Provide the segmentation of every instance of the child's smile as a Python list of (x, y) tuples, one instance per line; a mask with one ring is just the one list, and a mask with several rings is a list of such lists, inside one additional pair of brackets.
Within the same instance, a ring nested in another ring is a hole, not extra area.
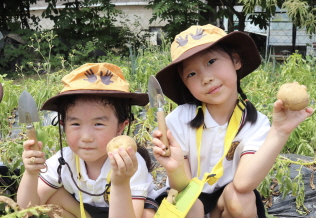
[(215, 86), (210, 89), (209, 94), (215, 94), (221, 90), (219, 89), (223, 86), (221, 85), (219, 86)]
[(96, 148), (83, 147), (84, 148), (79, 148), (87, 151), (91, 151), (95, 149)]
[(82, 148), (82, 149), (87, 150), (93, 150), (93, 148), (84, 148), (86, 147)]

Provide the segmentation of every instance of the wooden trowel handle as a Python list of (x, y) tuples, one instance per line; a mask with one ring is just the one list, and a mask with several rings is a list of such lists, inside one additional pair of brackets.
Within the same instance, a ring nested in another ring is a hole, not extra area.
[(166, 199), (168, 202), (174, 205), (176, 204), (175, 199), (178, 194), (178, 191), (174, 189), (170, 189), (168, 193), (168, 195)]
[(166, 147), (165, 150), (165, 155), (163, 156), (170, 156), (170, 149), (169, 142), (167, 136), (167, 128), (165, 120), (165, 116), (164, 111), (158, 111), (157, 114), (158, 128), (162, 133), (162, 135), (161, 140)]
[(27, 131), (27, 135), (29, 140), (33, 140), (36, 142), (29, 148), (32, 150), (40, 150), (38, 143), (37, 137), (36, 136), (36, 132), (34, 128), (31, 128), (26, 130)]

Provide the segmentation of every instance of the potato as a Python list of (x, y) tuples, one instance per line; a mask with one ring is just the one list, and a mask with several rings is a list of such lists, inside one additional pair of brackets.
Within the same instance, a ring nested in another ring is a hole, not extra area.
[(298, 111), (303, 109), (307, 107), (309, 103), (309, 96), (307, 92), (305, 87), (302, 86), (297, 83), (286, 83), (281, 86), (276, 98), (282, 100), (284, 108), (294, 111)]
[(133, 138), (126, 135), (121, 135), (116, 137), (115, 137), (111, 140), (110, 141), (107, 146), (107, 151), (109, 152), (113, 152), (115, 148), (116, 149), (117, 149), (122, 146), (125, 149), (129, 148), (127, 147), (132, 147), (136, 153), (137, 149), (137, 145), (134, 139)]

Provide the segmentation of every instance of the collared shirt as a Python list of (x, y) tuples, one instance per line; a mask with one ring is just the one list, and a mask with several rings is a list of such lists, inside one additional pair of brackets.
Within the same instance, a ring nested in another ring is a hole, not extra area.
[[(224, 151), (224, 140), (227, 128), (227, 123), (223, 125), (219, 125), (212, 117), (210, 113), (206, 110), (204, 119), (205, 127), (203, 130), (200, 156), (201, 172), (199, 176), (197, 175), (198, 159), (196, 140), (196, 129), (190, 127), (189, 123), (196, 115), (196, 105), (185, 104), (179, 106), (168, 115), (166, 119), (168, 127), (171, 131), (176, 140), (180, 145), (186, 158), (188, 158), (190, 165), (192, 177), (197, 177), (202, 180), (204, 173), (210, 173), (213, 168), (222, 156)], [(240, 159), (243, 154), (252, 153), (256, 152), (264, 142), (270, 128), (270, 124), (268, 118), (260, 112), (257, 112), (258, 116), (257, 122), (252, 125), (249, 122), (245, 124), (240, 132), (234, 139), (230, 150), (223, 161), (224, 171), (224, 175), (212, 186), (206, 183), (202, 192), (211, 193), (220, 187), (232, 182), (235, 173)]]
[[(48, 172), (40, 174), (40, 178), (48, 185), (53, 188), (59, 188), (63, 186), (70, 194), (74, 194), (75, 198), (79, 201), (79, 195), (78, 190), (72, 180), (71, 175), (67, 166), (65, 165), (62, 166), (61, 175), (62, 181), (60, 185), (58, 182), (58, 177), (57, 168), (59, 164), (58, 158), (61, 156), (61, 152), (59, 151), (46, 161)], [(138, 168), (134, 175), (130, 178), (130, 184), (132, 196), (133, 199), (146, 199), (148, 190), (153, 182), (151, 174), (148, 171), (145, 161), (139, 153), (135, 153), (138, 161)], [(101, 170), (99, 177), (95, 180), (89, 179), (85, 165), (84, 161), (81, 158), (79, 162), (81, 178), (80, 179), (80, 188), (90, 193), (99, 194), (103, 192), (107, 183), (107, 177), (110, 171), (111, 167), (109, 157), (105, 162)], [(63, 155), (64, 159), (69, 165), (72, 171), (75, 180), (77, 183), (77, 172), (76, 168), (75, 155), (68, 146), (63, 149)], [(106, 207), (110, 206), (104, 201), (103, 195), (99, 196), (91, 196), (82, 192), (83, 202), (89, 204), (93, 206), (102, 207)]]

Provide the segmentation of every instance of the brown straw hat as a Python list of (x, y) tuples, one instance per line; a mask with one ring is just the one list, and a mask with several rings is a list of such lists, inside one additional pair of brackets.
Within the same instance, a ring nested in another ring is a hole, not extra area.
[(3, 87), (1, 82), (0, 84), (0, 103), (2, 101), (3, 95)]
[(222, 43), (236, 49), (241, 57), (242, 64), (242, 68), (237, 71), (240, 79), (246, 76), (258, 68), (261, 63), (260, 55), (254, 42), (250, 36), (243, 32), (237, 31), (227, 34), (221, 29), (215, 26), (208, 24), (209, 25), (200, 26), (196, 25), (191, 27), (177, 35), (171, 46), (172, 63), (157, 73), (156, 77), (160, 84), (165, 95), (179, 105), (187, 103), (186, 98), (183, 92), (183, 87), (184, 85), (181, 80), (177, 68), (177, 64), (199, 52), (209, 48), (219, 43)]
[(131, 104), (134, 105), (144, 106), (149, 102), (148, 93), (131, 93), (129, 89), (129, 83), (125, 79), (124, 75), (119, 67), (113, 64), (105, 63), (87, 63), (76, 69), (67, 75), (63, 77), (62, 82), (64, 83), (64, 87), (58, 95), (54, 96), (46, 101), (40, 110), (45, 110), (58, 111), (58, 105), (60, 97), (68, 95), (96, 95), (108, 97), (125, 98), (130, 99)]

